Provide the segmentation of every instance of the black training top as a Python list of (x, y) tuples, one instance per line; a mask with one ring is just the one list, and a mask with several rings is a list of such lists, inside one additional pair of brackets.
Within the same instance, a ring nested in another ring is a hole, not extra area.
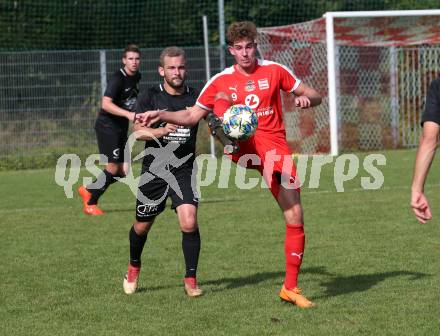
[(425, 110), (423, 114), (421, 124), (427, 121), (431, 121), (440, 124), (440, 77), (432, 81), (429, 87), (427, 95), (426, 100)]
[[(138, 86), (141, 76), (139, 72), (137, 72), (131, 76), (126, 73), (122, 67), (112, 75), (107, 84), (107, 87), (105, 91), (104, 96), (111, 98), (113, 103), (119, 107), (129, 111), (135, 112), (136, 99), (139, 91)], [(128, 119), (124, 117), (114, 115), (102, 109), (101, 109), (97, 120), (96, 127), (103, 126), (127, 132), (128, 128)]]
[[(145, 91), (139, 96), (137, 101), (136, 112), (141, 113), (150, 110), (165, 109), (168, 111), (176, 111), (183, 110), (194, 105), (198, 96), (198, 92), (193, 88), (186, 86), (183, 94), (179, 95), (172, 95), (166, 92), (162, 84), (152, 87)], [(180, 159), (191, 153), (193, 155), (185, 162), (191, 165), (195, 158), (196, 137), (198, 128), (197, 124), (191, 127), (187, 126), (179, 126), (176, 131), (158, 139), (154, 140), (146, 141), (145, 148), (158, 148), (167, 146), (171, 142), (179, 145), (174, 151), (175, 156)], [(149, 166), (154, 158), (151, 154), (144, 157), (144, 166)], [(150, 127), (155, 128), (164, 127), (166, 123), (160, 121)]]

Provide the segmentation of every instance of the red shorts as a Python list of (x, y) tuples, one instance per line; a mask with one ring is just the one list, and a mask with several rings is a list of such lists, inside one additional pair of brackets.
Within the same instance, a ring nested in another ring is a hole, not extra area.
[(232, 161), (243, 167), (253, 169), (257, 169), (264, 178), (274, 197), (277, 198), (281, 184), (288, 189), (294, 189), (300, 191), (297, 181), (297, 175), (296, 166), (284, 134), (279, 135), (275, 134), (259, 133), (254, 136), (247, 140), (238, 142), (239, 148), (238, 154), (229, 155)]

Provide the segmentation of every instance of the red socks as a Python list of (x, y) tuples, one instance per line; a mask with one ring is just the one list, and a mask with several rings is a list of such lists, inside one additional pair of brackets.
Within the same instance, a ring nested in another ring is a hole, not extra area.
[(305, 237), (304, 233), (303, 224), (286, 224), (285, 250), (286, 266), (286, 272), (284, 284), (285, 288), (289, 290), (297, 287), (297, 283), (298, 275), (302, 261), (304, 249), (305, 241)]

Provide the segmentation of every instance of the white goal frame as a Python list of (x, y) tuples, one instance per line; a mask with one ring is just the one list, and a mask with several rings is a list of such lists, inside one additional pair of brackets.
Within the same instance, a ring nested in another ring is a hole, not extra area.
[(430, 9), (426, 10), (399, 10), (377, 11), (362, 11), (340, 12), (328, 12), (323, 15), (326, 22), (326, 37), (328, 70), (328, 88), (329, 110), (330, 140), (331, 155), (336, 157), (339, 153), (339, 145), (338, 141), (339, 137), (338, 130), (338, 108), (337, 104), (336, 67), (335, 37), (334, 32), (334, 18), (374, 17), (385, 17), (408, 16), (431, 16), (440, 15), (440, 9)]

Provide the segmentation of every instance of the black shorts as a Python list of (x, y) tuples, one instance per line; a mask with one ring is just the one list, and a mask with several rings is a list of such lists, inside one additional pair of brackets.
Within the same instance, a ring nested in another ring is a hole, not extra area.
[(99, 152), (107, 157), (108, 162), (115, 163), (120, 163), (125, 162), (124, 157), (124, 152), (125, 146), (127, 142), (127, 130), (120, 130), (109, 127), (102, 126), (99, 122), (95, 126), (95, 130), (98, 144)]
[[(185, 166), (174, 170), (163, 178), (155, 177), (144, 184), (142, 182), (146, 180), (145, 175), (141, 177), (136, 203), (136, 220), (140, 222), (149, 221), (164, 211), (168, 197), (170, 197), (172, 202), (171, 208), (174, 209), (183, 204), (191, 204), (197, 207), (199, 201), (196, 186), (196, 170), (189, 166)], [(145, 173), (143, 168), (142, 173)]]

